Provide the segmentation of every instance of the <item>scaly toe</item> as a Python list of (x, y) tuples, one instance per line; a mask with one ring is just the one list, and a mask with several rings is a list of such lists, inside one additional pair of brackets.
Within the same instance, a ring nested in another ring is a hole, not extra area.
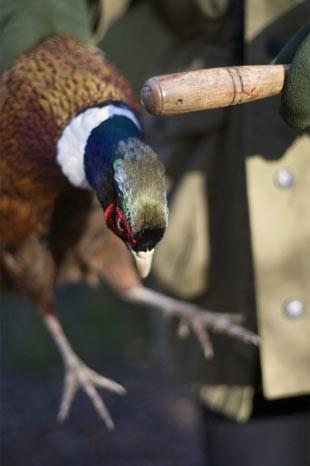
[(80, 388), (87, 394), (99, 416), (104, 422), (109, 430), (113, 430), (115, 427), (110, 414), (105, 404), (99, 394), (96, 387), (104, 388), (112, 392), (122, 395), (126, 393), (126, 389), (119, 384), (99, 374), (87, 366), (77, 358), (70, 361), (70, 362), (67, 366), (64, 385), (63, 395), (57, 419), (58, 423), (63, 423), (68, 416), (77, 391)]

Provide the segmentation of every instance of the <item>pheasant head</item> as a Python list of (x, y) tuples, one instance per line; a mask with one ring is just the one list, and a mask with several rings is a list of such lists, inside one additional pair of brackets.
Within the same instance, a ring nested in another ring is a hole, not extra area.
[(164, 177), (164, 168), (151, 147), (144, 142), (141, 128), (134, 111), (126, 104), (115, 101), (110, 101), (100, 107), (91, 108), (81, 113), (69, 123), (63, 132), (57, 147), (57, 159), (64, 173), (72, 184), (81, 187), (89, 187), (94, 190), (101, 205), (107, 226), (121, 239), (132, 252), (135, 258), (138, 269), (142, 277), (147, 276), (151, 266), (151, 262), (155, 246), (161, 239), (165, 231), (168, 213)]

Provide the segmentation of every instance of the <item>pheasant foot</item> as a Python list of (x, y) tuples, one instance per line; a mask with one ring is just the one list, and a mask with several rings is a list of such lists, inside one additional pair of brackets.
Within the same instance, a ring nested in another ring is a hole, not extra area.
[(99, 416), (104, 422), (109, 430), (114, 430), (114, 424), (110, 414), (105, 404), (97, 391), (97, 387), (104, 388), (112, 392), (122, 395), (127, 392), (121, 385), (95, 372), (80, 360), (72, 348), (62, 329), (60, 322), (54, 314), (49, 313), (44, 316), (44, 321), (55, 342), (61, 353), (65, 368), (65, 374), (63, 394), (57, 418), (58, 423), (62, 423), (68, 417), (74, 398), (79, 388), (83, 390), (90, 399)]
[(165, 317), (178, 317), (180, 321), (178, 328), (178, 334), (180, 338), (186, 338), (191, 330), (194, 333), (204, 353), (206, 359), (212, 358), (214, 354), (211, 341), (208, 332), (210, 330), (236, 338), (246, 343), (259, 344), (259, 336), (240, 325), (243, 317), (239, 314), (233, 314), (216, 312), (204, 309), (195, 305), (181, 300), (175, 299), (145, 287), (139, 286), (135, 286), (127, 290), (124, 297), (129, 301), (152, 306), (160, 310)]

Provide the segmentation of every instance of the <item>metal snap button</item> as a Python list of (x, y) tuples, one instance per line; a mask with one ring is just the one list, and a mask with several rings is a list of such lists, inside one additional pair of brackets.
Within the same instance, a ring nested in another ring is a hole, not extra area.
[(276, 186), (281, 189), (287, 189), (291, 188), (294, 184), (295, 180), (292, 171), (286, 168), (281, 168), (275, 173), (274, 180)]
[(305, 310), (305, 307), (303, 302), (295, 298), (290, 298), (286, 300), (285, 300), (283, 304), (283, 310), (286, 317), (294, 319), (299, 317), (304, 314)]

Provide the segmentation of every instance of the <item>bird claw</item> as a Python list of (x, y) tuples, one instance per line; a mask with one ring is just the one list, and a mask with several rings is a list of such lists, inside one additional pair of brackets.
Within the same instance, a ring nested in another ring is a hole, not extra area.
[(61, 353), (65, 368), (65, 374), (63, 394), (57, 419), (60, 424), (68, 417), (75, 395), (80, 387), (85, 392), (92, 402), (99, 416), (104, 422), (109, 430), (114, 430), (114, 424), (109, 412), (98, 392), (96, 387), (104, 388), (112, 392), (122, 395), (126, 393), (125, 388), (113, 381), (97, 373), (84, 364), (78, 357), (72, 348), (67, 338), (64, 333), (59, 320), (53, 312), (44, 313), (44, 322)]
[(80, 387), (85, 392), (92, 402), (99, 416), (104, 422), (109, 430), (114, 430), (115, 426), (110, 414), (105, 404), (99, 394), (96, 387), (104, 388), (123, 396), (126, 392), (125, 388), (113, 381), (97, 373), (88, 367), (76, 356), (70, 355), (70, 362), (66, 362), (66, 372), (65, 376), (63, 394), (57, 418), (57, 423), (63, 423), (68, 416), (75, 396)]
[(258, 345), (260, 340), (258, 335), (240, 325), (243, 319), (242, 315), (238, 314), (224, 313), (210, 311), (184, 301), (179, 300), (140, 286), (141, 287), (133, 287), (126, 291), (125, 297), (131, 301), (144, 304), (150, 305), (159, 309), (164, 317), (176, 317), (180, 319), (177, 331), (178, 336), (183, 339), (187, 337), (191, 331), (195, 335), (203, 352), (206, 359), (212, 358), (214, 353), (208, 330), (212, 330), (213, 332), (225, 334), (238, 339), (243, 342)]
[[(188, 337), (191, 331), (195, 335), (202, 349), (206, 359), (212, 359), (214, 352), (208, 329), (214, 332), (221, 333), (237, 338), (246, 343), (251, 343), (255, 345), (259, 345), (259, 337), (254, 333), (238, 324), (243, 318), (239, 315), (207, 311), (197, 308), (195, 314), (190, 314), (185, 317), (180, 309), (181, 321), (177, 330), (178, 336), (183, 339)], [(179, 316), (178, 308), (174, 312), (175, 316)], [(184, 326), (186, 330), (182, 330)]]

